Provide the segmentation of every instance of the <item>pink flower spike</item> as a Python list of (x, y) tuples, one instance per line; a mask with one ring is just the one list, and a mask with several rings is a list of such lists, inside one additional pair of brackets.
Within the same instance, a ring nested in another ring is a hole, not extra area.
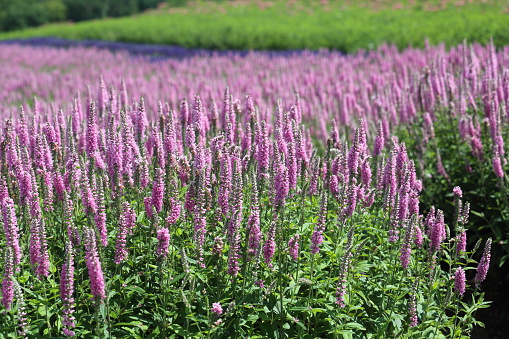
[(217, 315), (218, 316), (220, 316), (223, 312), (223, 310), (220, 303), (214, 303), (213, 302), (211, 311)]

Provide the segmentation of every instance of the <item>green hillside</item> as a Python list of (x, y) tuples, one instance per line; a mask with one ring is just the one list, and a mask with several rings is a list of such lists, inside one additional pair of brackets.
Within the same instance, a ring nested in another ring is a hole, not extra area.
[(255, 3), (226, 2), (222, 3), (200, 2), (180, 8), (167, 7), (130, 17), (112, 18), (75, 23), (62, 23), (0, 34), (0, 39), (52, 36), (71, 39), (95, 39), (130, 42), (177, 45), (193, 48), (224, 49), (312, 49), (327, 48), (350, 52), (360, 49), (374, 48), (384, 42), (394, 43), (401, 48), (409, 46), (422, 47), (427, 37), (432, 45), (442, 42), (448, 45), (455, 45), (465, 40), (486, 43), (491, 36), (498, 47), (509, 43), (509, 17), (502, 2), (497, 1), (486, 4), (478, 2), (457, 6), (451, 3), (429, 2), (418, 2), (411, 6), (393, 1), (382, 2), (375, 6), (350, 5), (345, 1), (313, 3), (303, 1), (292, 3), (260, 1)]

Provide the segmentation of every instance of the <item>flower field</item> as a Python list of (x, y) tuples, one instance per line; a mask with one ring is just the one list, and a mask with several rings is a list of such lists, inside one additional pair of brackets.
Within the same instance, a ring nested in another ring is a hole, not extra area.
[(158, 60), (92, 48), (60, 49), (5, 45), (0, 50), (0, 110), (2, 117), (0, 144), (0, 179), (2, 296), (0, 338), (249, 338), (465, 338), (479, 322), (476, 318), (477, 309), (489, 307), (482, 290), (490, 265), (503, 265), (507, 255), (507, 162), (504, 144), (508, 139), (509, 89), (509, 50), (466, 43), (449, 49), (441, 46), (402, 50), (385, 44), (375, 51), (346, 55), (328, 52), (195, 54), (187, 58)]

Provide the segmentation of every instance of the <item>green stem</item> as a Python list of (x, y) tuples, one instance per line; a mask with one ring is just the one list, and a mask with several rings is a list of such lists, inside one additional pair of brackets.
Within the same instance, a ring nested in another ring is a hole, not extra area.
[[(44, 290), (45, 309), (46, 322), (48, 329), (48, 334), (51, 338), (51, 326), (49, 312), (49, 301), (47, 297), (47, 287), (45, 283)], [(42, 279), (41, 282), (42, 283), (43, 283)]]

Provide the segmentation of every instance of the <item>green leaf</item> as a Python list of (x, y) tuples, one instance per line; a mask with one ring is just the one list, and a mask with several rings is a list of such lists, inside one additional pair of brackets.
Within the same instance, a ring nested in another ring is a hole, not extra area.
[(365, 331), (366, 329), (365, 327), (358, 323), (354, 322), (349, 322), (344, 325), (345, 329), (352, 329), (356, 330)]

